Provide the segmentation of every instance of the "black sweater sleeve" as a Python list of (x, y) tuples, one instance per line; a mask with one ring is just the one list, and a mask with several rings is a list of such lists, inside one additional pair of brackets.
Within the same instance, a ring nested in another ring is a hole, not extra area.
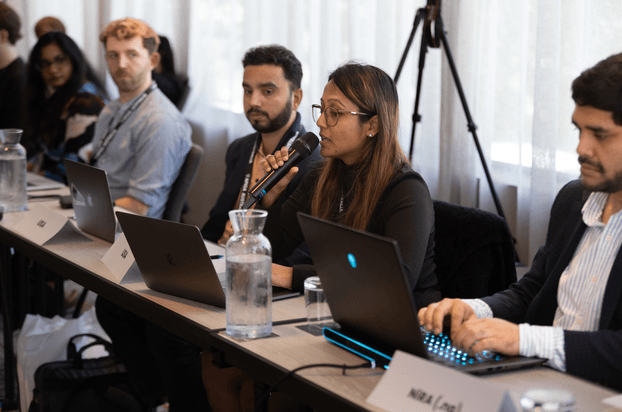
[[(433, 205), (426, 185), (420, 175), (411, 171), (406, 173), (400, 172), (392, 181), (384, 192), (374, 211), (367, 231), (397, 240), (404, 264), (404, 269), (412, 293), (418, 304), (438, 300), (440, 296), (437, 291), (437, 279), (434, 271), (433, 254), (434, 216)], [(268, 220), (264, 232), (270, 240), (273, 248), (273, 260), (277, 261), (292, 252), (304, 239), (296, 214), (299, 211), (310, 213), (310, 203), (319, 173), (319, 169), (315, 169), (306, 176), (297, 189), (281, 208), (277, 203), (269, 209)], [(306, 265), (293, 266), (292, 290), (302, 290), (304, 279), (315, 274), (314, 266)]]

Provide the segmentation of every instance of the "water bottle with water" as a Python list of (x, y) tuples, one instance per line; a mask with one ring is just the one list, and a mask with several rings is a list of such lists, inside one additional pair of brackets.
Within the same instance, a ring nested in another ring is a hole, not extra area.
[(0, 129), (0, 210), (7, 212), (15, 212), (27, 210), (26, 171), (26, 150), (19, 142), (23, 131), (19, 129)]
[(262, 233), (267, 215), (267, 211), (253, 210), (233, 210), (228, 213), (235, 233), (229, 239), (226, 245), (226, 331), (228, 335), (241, 339), (250, 339), (264, 337), (271, 334), (272, 326), (272, 317), (271, 246), (269, 241)]

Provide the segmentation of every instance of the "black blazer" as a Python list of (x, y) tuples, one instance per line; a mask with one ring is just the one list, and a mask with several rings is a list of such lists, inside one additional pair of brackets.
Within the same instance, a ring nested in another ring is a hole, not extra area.
[[(557, 307), (557, 294), (560, 277), (570, 262), (586, 228), (582, 218), (581, 209), (588, 196), (583, 190), (580, 180), (569, 182), (559, 193), (552, 207), (546, 241), (535, 256), (531, 269), (520, 281), (514, 284), (507, 290), (483, 299), (491, 308), (495, 317), (503, 318), (516, 323), (527, 323), (537, 325), (552, 325)], [(564, 331), (567, 372), (609, 386), (617, 390), (622, 390), (622, 252), (619, 250), (609, 276), (604, 297), (598, 331), (592, 332)]]
[[(256, 132), (233, 141), (228, 147), (225, 159), (226, 167), (226, 173), (224, 186), (208, 219), (201, 231), (203, 238), (216, 243), (222, 235), (226, 224), (229, 219), (228, 212), (233, 209), (237, 208), (236, 201), (242, 187), (252, 149), (260, 133)], [(313, 165), (321, 159), (318, 148), (307, 158), (298, 165), (299, 171), (286, 188), (282, 201), (291, 195), (306, 173)], [(281, 149), (291, 137), (300, 129), (298, 137), (302, 136), (306, 131), (301, 124), (301, 115), (297, 113), (296, 120), (283, 136), (276, 149)]]

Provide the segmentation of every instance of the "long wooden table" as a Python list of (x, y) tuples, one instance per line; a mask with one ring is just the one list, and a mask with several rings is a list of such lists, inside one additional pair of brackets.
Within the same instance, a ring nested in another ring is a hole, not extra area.
[[(65, 230), (41, 247), (15, 233), (12, 229), (24, 216), (26, 212), (6, 214), (0, 225), (0, 248), (12, 247), (41, 264), (153, 322), (206, 349), (219, 352), (219, 359), (227, 364), (239, 367), (261, 382), (271, 385), (287, 372), (305, 364), (326, 363), (355, 365), (362, 363), (361, 359), (327, 342), (320, 336), (314, 336), (297, 327), (305, 316), (303, 297), (273, 302), (273, 336), (264, 339), (241, 341), (233, 339), (225, 334), (226, 318), (224, 309), (153, 291), (147, 288), (139, 274), (130, 272), (119, 283), (101, 260), (111, 244), (95, 237)], [(349, 371), (344, 375), (340, 369), (319, 368), (300, 371), (280, 388), (316, 410), (377, 411), (381, 409), (366, 403), (366, 399), (383, 375), (383, 371), (365, 369)], [(536, 387), (559, 387), (572, 391), (578, 399), (578, 410), (595, 411), (611, 411), (600, 401), (618, 393), (543, 366), (527, 370), (501, 373), (482, 377), (507, 385), (515, 401), (525, 389)], [(73, 212), (60, 209), (56, 200), (41, 203), (68, 216)], [(218, 249), (210, 249), (210, 253), (217, 253)]]
[[(275, 327), (273, 331), (278, 337), (240, 342), (231, 338), (224, 333), (219, 333), (211, 345), (224, 352), (227, 363), (237, 366), (269, 385), (273, 384), (286, 372), (305, 365), (321, 363), (343, 365), (357, 365), (364, 362), (360, 358), (328, 342), (321, 336), (315, 336), (298, 327), (303, 324), (289, 324)], [(384, 371), (378, 368), (349, 370), (344, 373), (342, 369), (328, 368), (313, 368), (300, 371), (282, 386), (283, 390), (318, 410), (384, 411), (379, 408), (366, 402), (367, 398), (383, 376)], [(577, 400), (577, 411), (612, 412), (617, 410), (602, 403), (603, 399), (617, 395), (616, 392), (573, 376), (542, 366), (532, 368), (491, 374), (479, 377), (479, 379), (497, 382), (508, 389), (518, 411), (521, 411), (518, 402), (522, 393), (531, 388), (558, 388), (568, 390), (574, 394)]]

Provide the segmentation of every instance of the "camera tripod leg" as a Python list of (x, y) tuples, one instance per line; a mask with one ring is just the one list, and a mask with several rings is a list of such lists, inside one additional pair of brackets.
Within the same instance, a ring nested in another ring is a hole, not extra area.
[(476, 146), (485, 175), (488, 182), (489, 188), (499, 216), (507, 220), (505, 217), (502, 206), (497, 195), (483, 152), (476, 131), (477, 127), (474, 122), (469, 109), (453, 58), (442, 24), (442, 19), (440, 15), (437, 18), (437, 24), (441, 25), (440, 35), (444, 50), (451, 70), (455, 85), (460, 97), (461, 103), (468, 123), (468, 129), (472, 136)]
[(419, 113), (419, 107), (421, 92), (423, 72), (425, 65), (425, 61), (428, 49), (427, 43), (427, 39), (425, 37), (425, 33), (422, 33), (419, 61), (418, 70), (418, 74), (416, 92), (414, 110), (412, 117), (412, 124), (410, 145), (409, 154), (409, 159), (412, 163), (413, 154), (414, 150), (416, 125), (421, 121), (421, 116)]
[(419, 9), (416, 13), (412, 28), (407, 44), (400, 60), (396, 74), (394, 78), (394, 82), (397, 83), (401, 74), (403, 67), (409, 51), (411, 47), (416, 31), (419, 25), (421, 20), (425, 15), (425, 9)]

